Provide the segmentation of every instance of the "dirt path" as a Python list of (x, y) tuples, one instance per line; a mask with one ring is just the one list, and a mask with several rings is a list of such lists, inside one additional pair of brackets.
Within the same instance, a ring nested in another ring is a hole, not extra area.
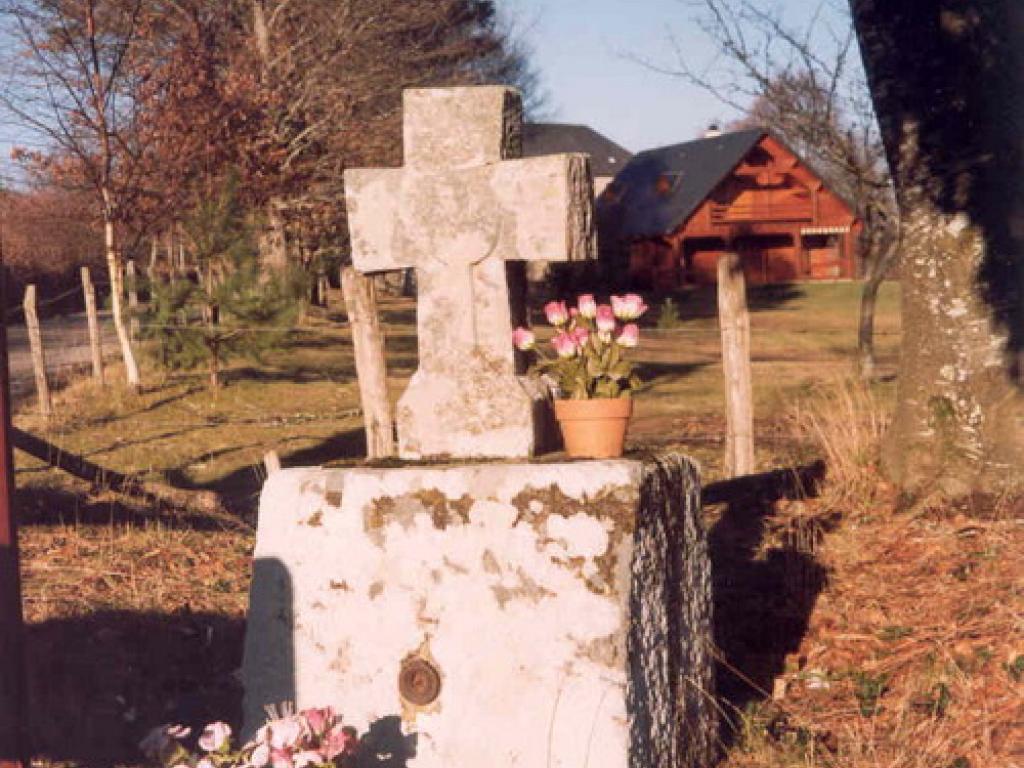
[[(91, 362), (87, 321), (84, 313), (46, 319), (41, 322), (44, 351), (51, 385), (58, 382), (76, 369), (88, 368)], [(7, 328), (11, 392), (15, 399), (32, 394), (34, 386), (27, 332), (23, 324), (15, 323)], [(117, 342), (110, 314), (102, 311), (100, 317), (103, 351), (105, 357), (116, 354)]]

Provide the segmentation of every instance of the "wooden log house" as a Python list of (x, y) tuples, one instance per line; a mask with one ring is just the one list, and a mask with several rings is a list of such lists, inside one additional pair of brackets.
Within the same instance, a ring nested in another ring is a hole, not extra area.
[(727, 251), (739, 254), (747, 282), (760, 284), (855, 278), (859, 273), (858, 243), (862, 226), (851, 205), (826, 185), (826, 181), (784, 143), (763, 129), (752, 129), (712, 136), (685, 143), (641, 152), (633, 157), (599, 197), (597, 217), (601, 232), (602, 256), (615, 272), (627, 269), (633, 285), (668, 292), (687, 284), (715, 283), (717, 261)]

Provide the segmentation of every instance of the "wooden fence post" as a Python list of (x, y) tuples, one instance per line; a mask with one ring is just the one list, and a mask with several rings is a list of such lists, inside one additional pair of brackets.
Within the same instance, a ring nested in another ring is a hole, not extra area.
[(722, 340), (722, 354), (725, 383), (727, 434), (725, 461), (725, 473), (729, 478), (750, 474), (754, 471), (753, 416), (750, 355), (750, 325), (744, 276), (740, 257), (734, 253), (727, 253), (719, 259), (717, 277), (719, 318)]
[(26, 287), (23, 303), (24, 314), (29, 341), (36, 388), (39, 401), (40, 414), (45, 417), (49, 417), (52, 412), (52, 406), (46, 370), (45, 358), (36, 306), (36, 287), (33, 283)]
[(100, 384), (104, 383), (104, 376), (102, 352), (102, 343), (98, 319), (95, 287), (92, 282), (89, 267), (82, 266), (81, 274), (90, 342), (93, 376)]
[(356, 369), (366, 432), (368, 458), (383, 458), (395, 455), (394, 426), (387, 390), (387, 384), (384, 335), (378, 317), (374, 279), (360, 274), (352, 266), (342, 267), (341, 276), (342, 289), (352, 336)]
[(281, 470), (281, 464), (279, 454), (274, 450), (270, 450), (264, 454), (263, 461), (265, 472), (268, 477), (276, 472)]
[[(26, 675), (23, 654), (24, 636), (19, 568), (19, 555), (14, 493), (14, 469), (11, 443), (9, 377), (6, 326), (6, 320), (0, 326), (0, 768), (29, 768), (27, 747), (28, 719), (26, 703)], [(0, 313), (5, 316), (7, 306), (5, 294), (6, 269), (3, 265), (2, 245), (0, 247)]]
[(129, 334), (133, 342), (138, 340), (139, 335), (138, 300), (137, 274), (135, 261), (131, 259), (126, 262), (126, 269), (129, 315)]

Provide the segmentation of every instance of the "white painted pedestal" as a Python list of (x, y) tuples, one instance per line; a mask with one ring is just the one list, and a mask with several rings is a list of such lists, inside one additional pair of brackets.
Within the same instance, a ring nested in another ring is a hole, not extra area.
[[(274, 473), (263, 490), (244, 663), (246, 731), (260, 725), (264, 705), (294, 700), (299, 707), (332, 705), (362, 733), (369, 731), (368, 745), (414, 768), (640, 768), (674, 768), (709, 764), (716, 735), (710, 655), (710, 584), (696, 470), (687, 459), (670, 457), (647, 463), (626, 460), (338, 470), (298, 469)], [(434, 702), (420, 707), (399, 695), (398, 676), (404, 660), (423, 659), (440, 672), (441, 691)]]

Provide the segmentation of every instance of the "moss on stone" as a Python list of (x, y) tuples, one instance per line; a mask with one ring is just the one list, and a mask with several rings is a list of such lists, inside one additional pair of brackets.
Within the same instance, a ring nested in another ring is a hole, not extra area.
[[(594, 495), (586, 494), (581, 498), (570, 497), (553, 483), (543, 488), (527, 487), (510, 501), (518, 512), (516, 523), (525, 522), (533, 527), (539, 533), (546, 532), (546, 521), (553, 513), (566, 518), (582, 513), (612, 525), (608, 531), (609, 543), (605, 553), (594, 558), (598, 577), (586, 577), (583, 572), (585, 558), (569, 558), (568, 565), (594, 594), (606, 595), (613, 591), (621, 541), (631, 538), (636, 530), (638, 502), (635, 489), (625, 486), (607, 485)], [(539, 537), (537, 545), (541, 549), (554, 539)], [(535, 511), (538, 503), (542, 506), (540, 511)]]

